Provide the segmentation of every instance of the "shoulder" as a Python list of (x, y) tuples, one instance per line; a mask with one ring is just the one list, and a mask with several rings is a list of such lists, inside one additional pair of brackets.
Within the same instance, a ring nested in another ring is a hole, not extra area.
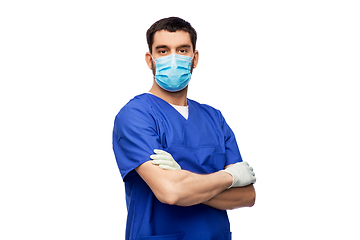
[(125, 105), (122, 107), (116, 117), (116, 118), (120, 118), (124, 117), (129, 118), (137, 116), (139, 114), (151, 114), (152, 110), (152, 107), (148, 100), (148, 98), (147, 94), (141, 94), (136, 96), (132, 99)]
[(133, 126), (134, 127), (139, 127), (143, 126), (144, 127), (149, 125), (153, 125), (155, 121), (155, 115), (151, 103), (149, 102), (147, 94), (143, 94), (136, 96), (132, 99), (124, 106), (121, 109), (118, 113), (115, 118), (115, 129)]
[(131, 99), (128, 103), (124, 105), (120, 111), (120, 112), (125, 109), (137, 108), (142, 109), (149, 108), (150, 106), (150, 104), (148, 100), (148, 94), (145, 93), (143, 94), (138, 95)]

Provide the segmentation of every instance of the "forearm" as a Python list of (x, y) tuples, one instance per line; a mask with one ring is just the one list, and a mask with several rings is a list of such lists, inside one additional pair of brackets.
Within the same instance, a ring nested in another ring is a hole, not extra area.
[(182, 180), (175, 183), (176, 188), (178, 191), (177, 195), (179, 196), (177, 203), (177, 205), (184, 206), (188, 206), (203, 203), (203, 202), (215, 197), (217, 195), (222, 192), (230, 186), (232, 182), (232, 177), (227, 174), (223, 172), (217, 172), (210, 174), (202, 175), (193, 173), (191, 172), (185, 171), (184, 177)]
[(204, 204), (220, 210), (226, 210), (244, 207), (252, 207), (254, 204), (256, 195), (255, 190), (252, 184), (245, 187), (235, 187), (224, 191), (217, 195), (211, 199), (202, 203)]
[(139, 174), (145, 180), (156, 196), (161, 202), (174, 205), (185, 206), (190, 206), (205, 202), (214, 197), (229, 187), (232, 182), (232, 177), (228, 173), (222, 172), (217, 172), (215, 173), (202, 175), (183, 170), (172, 171), (164, 170), (153, 164), (150, 161), (145, 163), (136, 169)]

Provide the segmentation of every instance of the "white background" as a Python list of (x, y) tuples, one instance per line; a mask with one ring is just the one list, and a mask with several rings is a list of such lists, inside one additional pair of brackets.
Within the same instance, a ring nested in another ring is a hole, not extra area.
[(360, 10), (358, 1), (197, 1), (87, 1), (75, 0), (53, 1), (5, 1), (0, 2), (0, 104), (1, 108), (0, 141), (0, 239), (124, 239), (126, 215), (124, 188), (112, 151), (112, 130), (114, 117), (123, 105), (135, 95), (148, 91), (152, 84), (152, 73), (147, 67), (144, 58), (147, 47), (145, 33), (152, 23), (164, 17), (179, 16), (190, 22), (197, 31), (200, 60), (190, 83), (189, 98), (208, 104), (220, 109), (235, 133), (243, 158), (253, 166), (257, 176), (257, 202), (253, 208), (239, 209), (229, 212), (234, 239), (359, 239), (359, 179), (358, 175), (360, 138), (359, 118), (360, 42)]

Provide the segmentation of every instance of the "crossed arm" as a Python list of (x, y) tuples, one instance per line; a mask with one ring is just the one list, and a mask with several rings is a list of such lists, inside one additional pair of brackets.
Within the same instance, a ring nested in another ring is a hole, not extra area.
[(139, 166), (136, 170), (137, 172), (149, 186), (159, 201), (170, 205), (189, 206), (202, 203), (209, 206), (222, 210), (231, 209), (242, 207), (250, 207), (254, 205), (255, 199), (255, 191), (252, 184), (245, 187), (235, 187), (228, 189), (231, 185), (233, 181), (233, 177), (229, 174), (222, 171), (209, 174), (198, 174), (183, 170), (170, 171), (162, 169), (148, 161)]
[(252, 207), (255, 203), (256, 194), (254, 189), (253, 184), (243, 187), (235, 187), (224, 191), (217, 195), (213, 198), (205, 202), (203, 202), (203, 204), (222, 210), (229, 210), (244, 207)]

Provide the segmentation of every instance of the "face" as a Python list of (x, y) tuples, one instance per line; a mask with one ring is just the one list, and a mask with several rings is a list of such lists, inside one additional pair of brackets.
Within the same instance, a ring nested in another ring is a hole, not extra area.
[[(193, 60), (191, 70), (196, 67), (198, 60), (198, 50), (193, 51), (193, 45), (192, 45), (189, 33), (182, 31), (170, 32), (163, 30), (154, 33), (154, 39), (152, 49), (152, 57), (155, 59), (173, 54), (177, 54), (186, 56), (193, 57)], [(146, 54), (146, 60), (149, 67), (153, 72), (155, 76), (156, 66), (152, 60), (151, 55), (148, 51)]]

